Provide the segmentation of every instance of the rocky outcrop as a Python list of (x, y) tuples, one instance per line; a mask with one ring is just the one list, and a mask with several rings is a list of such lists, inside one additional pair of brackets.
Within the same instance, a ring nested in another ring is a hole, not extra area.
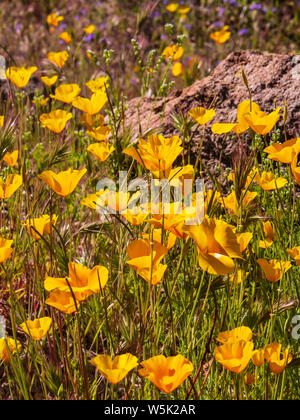
[[(134, 141), (138, 134), (138, 125), (140, 120), (143, 133), (150, 129), (155, 129), (167, 136), (177, 133), (172, 122), (171, 116), (172, 112), (181, 113), (187, 113), (191, 108), (199, 106), (207, 108), (212, 104), (217, 114), (208, 126), (203, 144), (202, 155), (208, 166), (214, 165), (221, 158), (224, 165), (229, 165), (233, 146), (236, 140), (231, 135), (215, 136), (210, 129), (210, 124), (216, 122), (236, 122), (236, 112), (238, 104), (249, 97), (248, 91), (242, 79), (241, 70), (242, 65), (247, 77), (253, 100), (266, 112), (270, 112), (279, 105), (283, 110), (286, 99), (288, 109), (287, 130), (289, 138), (299, 136), (300, 130), (300, 56), (294, 56), (286, 54), (271, 54), (247, 50), (232, 53), (214, 69), (209, 76), (180, 91), (175, 89), (165, 100), (159, 100), (155, 102), (149, 98), (142, 99), (136, 98), (129, 102), (126, 117), (126, 125), (132, 127)], [(200, 129), (192, 141), (194, 149), (200, 136)], [(161, 112), (165, 106), (164, 117), (161, 121)], [(277, 126), (282, 127), (282, 117)], [(139, 116), (136, 108), (139, 103)]]

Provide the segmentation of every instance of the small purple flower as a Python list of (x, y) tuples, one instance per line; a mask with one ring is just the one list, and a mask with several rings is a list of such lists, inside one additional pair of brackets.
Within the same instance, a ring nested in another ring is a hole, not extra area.
[(237, 0), (222, 0), (226, 3), (228, 3), (233, 6), (237, 7), (238, 5), (236, 1)]
[(264, 13), (268, 12), (267, 11), (267, 9), (260, 4), (255, 4), (255, 3), (251, 5), (250, 5), (249, 9), (251, 10), (255, 10), (262, 11)]
[(225, 8), (224, 7), (220, 7), (218, 11), (218, 17), (221, 18), (225, 12)]
[(15, 32), (18, 34), (20, 34), (21, 30), (21, 24), (17, 23), (16, 25), (15, 23)]
[(224, 23), (217, 21), (216, 21), (212, 23), (213, 26), (220, 27), (224, 27)]
[(238, 32), (238, 35), (242, 36), (245, 35), (249, 34), (249, 30), (245, 28), (242, 28), (244, 29), (240, 29)]
[(155, 19), (153, 18), (158, 18), (160, 16), (160, 12), (158, 11), (154, 11), (150, 16), (150, 18)]
[(94, 34), (95, 33), (90, 33), (92, 34), (88, 34), (83, 40), (85, 42), (89, 42), (93, 41), (95, 37)]
[(87, 11), (84, 7), (81, 11), (81, 14), (84, 15), (88, 12)]
[(58, 31), (60, 32), (64, 31), (67, 27), (67, 26), (65, 23), (61, 23), (58, 27)]

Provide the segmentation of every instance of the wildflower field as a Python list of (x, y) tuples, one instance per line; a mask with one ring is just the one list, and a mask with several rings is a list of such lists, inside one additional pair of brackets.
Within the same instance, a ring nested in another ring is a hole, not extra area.
[[(279, 105), (275, 94), (271, 110), (254, 101), (249, 76), (241, 63), (238, 74), (239, 83), (248, 92), (235, 108), (236, 119), (218, 120), (217, 113), (223, 102), (216, 99), (208, 106), (198, 99), (195, 106), (166, 115), (169, 96), (203, 79), (233, 51), (245, 50), (298, 55), (300, 50), (300, 1), (203, 0), (165, 1), (108, 0), (104, 1), (60, 0), (42, 1), (2, 0), (0, 6), (0, 400), (296, 400), (300, 398), (300, 220), (300, 134), (297, 127), (288, 127), (291, 104), (286, 101)], [(130, 125), (130, 112), (142, 116), (145, 100), (150, 106), (149, 119), (161, 98), (165, 105), (159, 108), (160, 121), (167, 117), (173, 122), (167, 133), (158, 125), (145, 127), (144, 120)], [(210, 163), (203, 150), (212, 137), (217, 141), (234, 143), (230, 160)]]

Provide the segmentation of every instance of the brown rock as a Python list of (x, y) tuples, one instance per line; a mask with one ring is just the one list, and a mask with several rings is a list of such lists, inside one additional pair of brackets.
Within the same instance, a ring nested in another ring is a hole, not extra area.
[[(280, 106), (283, 114), (285, 99), (287, 102), (288, 110), (287, 131), (289, 138), (296, 137), (300, 130), (300, 56), (294, 56), (286, 54), (274, 54), (251, 51), (241, 51), (232, 53), (216, 67), (214, 71), (207, 77), (180, 91), (175, 90), (165, 99), (154, 101), (149, 98), (136, 98), (129, 101), (126, 116), (126, 125), (132, 127), (133, 134), (133, 142), (138, 136), (138, 120), (137, 106), (140, 102), (139, 115), (143, 134), (150, 129), (157, 129), (166, 136), (180, 133), (176, 132), (170, 116), (173, 112), (180, 113), (186, 113), (194, 107), (201, 106), (207, 108), (213, 103), (216, 114), (215, 118), (208, 125), (202, 151), (203, 158), (207, 163), (208, 167), (213, 167), (222, 156), (222, 166), (231, 166), (231, 155), (236, 136), (226, 135), (213, 135), (210, 129), (211, 124), (215, 122), (237, 122), (236, 112), (238, 104), (244, 100), (249, 99), (249, 95), (241, 76), (241, 64), (247, 77), (253, 100), (267, 113), (271, 112), (275, 107)], [(201, 135), (199, 129), (193, 141), (194, 148)], [(165, 104), (164, 116), (162, 121), (160, 115)], [(282, 128), (282, 117), (277, 126)]]

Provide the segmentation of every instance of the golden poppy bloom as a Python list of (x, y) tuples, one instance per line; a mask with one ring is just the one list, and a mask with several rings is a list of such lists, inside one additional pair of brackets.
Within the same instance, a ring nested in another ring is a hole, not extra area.
[(67, 171), (62, 171), (57, 174), (50, 170), (46, 171), (39, 175), (39, 178), (45, 182), (58, 194), (62, 196), (66, 196), (72, 193), (76, 187), (82, 177), (83, 177), (87, 170), (85, 169), (79, 170), (68, 169)]
[(57, 216), (54, 214), (52, 215), (52, 219), (50, 219), (50, 216), (45, 214), (38, 218), (28, 219), (24, 221), (22, 221), (22, 226), (26, 227), (28, 234), (30, 234), (33, 238), (38, 240), (42, 237), (44, 233), (46, 233), (50, 234), (50, 229), (51, 229), (50, 225), (54, 226), (55, 225), (57, 220)]
[(47, 299), (46, 299), (45, 303), (50, 306), (54, 307), (62, 312), (66, 313), (67, 314), (71, 314), (76, 311), (76, 306), (77, 304), (77, 308), (80, 304), (79, 300), (78, 302), (77, 300), (75, 305), (75, 303), (71, 291), (68, 291), (68, 292), (57, 289), (52, 291)]
[(3, 362), (8, 363), (10, 360), (10, 354), (12, 355), (21, 350), (21, 345), (19, 341), (17, 339), (17, 343), (13, 338), (6, 337), (2, 337), (4, 338), (0, 338), (0, 358)]
[(160, 178), (163, 176), (168, 177), (173, 163), (183, 149), (181, 146), (182, 142), (178, 136), (173, 136), (169, 138), (166, 138), (161, 135), (153, 135), (148, 137), (148, 142), (140, 138), (137, 147), (138, 148), (131, 146), (127, 148), (122, 152), (132, 157), (140, 164)]
[(43, 76), (42, 75), (41, 80), (45, 85), (49, 87), (55, 84), (58, 78), (58, 77), (59, 76), (55, 75), (51, 77)]
[(171, 3), (166, 6), (166, 10), (172, 13), (176, 12), (177, 8), (178, 10), (179, 4), (180, 3)]
[(52, 321), (50, 317), (44, 317), (32, 320), (28, 320), (21, 324), (20, 323), (20, 328), (28, 335), (34, 340), (38, 341), (42, 339), (47, 333), (52, 323)]
[(93, 154), (100, 162), (104, 162), (111, 154), (115, 149), (114, 147), (107, 142), (102, 142), (100, 143), (94, 143), (88, 146), (87, 150)]
[(155, 356), (144, 361), (140, 363), (144, 368), (139, 370), (139, 374), (144, 377), (151, 381), (157, 388), (164, 392), (168, 394), (170, 393), (182, 384), (185, 379), (192, 373), (193, 369), (193, 364), (188, 360), (179, 354), (175, 356), (166, 357), (162, 355)]
[(142, 224), (145, 220), (148, 215), (148, 213), (143, 211), (143, 210), (138, 207), (134, 207), (134, 208), (126, 210), (126, 213), (122, 213), (122, 216), (131, 224), (135, 226), (138, 226)]
[[(177, 238), (178, 237), (171, 232), (170, 231), (165, 242), (163, 245), (169, 250), (175, 245)], [(151, 230), (152, 234), (153, 240), (159, 243), (161, 243), (161, 238), (162, 230), (160, 229), (155, 229), (155, 228)], [(142, 235), (144, 239), (146, 239), (150, 240), (151, 238), (151, 234), (147, 234), (143, 232)]]
[(72, 103), (73, 106), (90, 115), (93, 115), (98, 113), (103, 107), (106, 103), (108, 99), (106, 93), (100, 90), (93, 94), (92, 93), (91, 99), (86, 98), (82, 97), (79, 96), (74, 99)]
[[(99, 197), (105, 193), (105, 190), (101, 190), (94, 193), (90, 194), (85, 198), (81, 200), (81, 204), (90, 208), (94, 210), (97, 210), (99, 207), (99, 205), (97, 205)], [(102, 207), (103, 202), (104, 201), (100, 199), (101, 205)]]
[(6, 77), (14, 84), (18, 87), (20, 88), (24, 88), (28, 83), (32, 74), (36, 72), (38, 68), (35, 66), (24, 68), (26, 67), (9, 67), (6, 71)]
[(257, 367), (261, 367), (264, 363), (265, 359), (265, 349), (258, 349), (254, 351), (253, 350), (252, 360), (253, 364)]
[(182, 46), (179, 46), (175, 44), (176, 45), (168, 46), (164, 49), (162, 53), (165, 57), (167, 60), (171, 57), (173, 62), (179, 60), (182, 56), (184, 52), (184, 50)]
[(62, 32), (59, 36), (59, 38), (65, 42), (66, 43), (70, 43), (72, 39), (71, 35), (67, 32), (66, 31)]
[(300, 185), (300, 167), (298, 166), (297, 165), (298, 157), (298, 153), (295, 153), (294, 151), (292, 159), (291, 166), (292, 173), (297, 184)]
[(60, 22), (64, 20), (64, 17), (60, 16), (56, 16), (58, 15), (56, 13), (52, 13), (48, 15), (46, 20), (49, 26), (57, 27), (58, 26)]
[(92, 24), (88, 26), (84, 28), (83, 27), (83, 31), (87, 34), (92, 34), (95, 30), (96, 29), (95, 25)]
[(257, 114), (261, 114), (262, 112), (259, 106), (254, 101), (245, 100), (238, 105), (237, 110), (237, 123), (216, 123), (212, 125), (211, 129), (214, 134), (224, 134), (228, 133), (233, 130), (235, 133), (240, 134), (248, 130), (250, 126), (248, 122), (245, 118), (245, 115), (251, 112)]
[(67, 51), (63, 51), (61, 52), (49, 52), (47, 55), (47, 59), (51, 62), (57, 66), (61, 69), (65, 64), (69, 57), (69, 53)]
[(62, 84), (55, 89), (55, 93), (54, 95), (50, 94), (50, 97), (60, 101), (68, 104), (72, 103), (74, 99), (78, 96), (81, 91), (81, 88), (76, 84)]
[(59, 110), (51, 111), (52, 112), (46, 114), (42, 114), (40, 117), (40, 121), (41, 121), (43, 127), (45, 127), (58, 134), (62, 132), (64, 129), (67, 123), (71, 118), (72, 120), (72, 114), (65, 111), (66, 110), (57, 109)]
[(227, 369), (238, 374), (242, 372), (246, 368), (250, 361), (253, 353), (253, 349), (254, 345), (253, 342), (249, 341), (240, 340), (240, 341), (229, 342), (221, 346), (217, 347), (214, 351), (214, 355), (216, 360), (220, 363)]
[(106, 267), (98, 265), (90, 269), (78, 263), (71, 262), (67, 265), (69, 270), (68, 283), (65, 278), (60, 278), (46, 277), (44, 284), (45, 290), (49, 291), (58, 290), (62, 292), (69, 292), (71, 287), (76, 299), (80, 302), (84, 300), (91, 295), (98, 293), (105, 287), (108, 280), (108, 271)]
[[(238, 209), (240, 213), (241, 209), (241, 205), (239, 208), (239, 204), (237, 200), (235, 192), (234, 191), (229, 194), (229, 195), (225, 197), (219, 198), (219, 201), (221, 204), (223, 206), (233, 214), (237, 213)], [(256, 198), (257, 194), (256, 192), (247, 191), (246, 194), (242, 193), (242, 207), (247, 207), (251, 201), (252, 201)]]
[(168, 249), (166, 247), (155, 241), (153, 241), (152, 252), (151, 256), (151, 247), (150, 240), (144, 239), (139, 239), (130, 243), (127, 248), (127, 252), (130, 259), (127, 263), (129, 265), (145, 280), (149, 283), (154, 285), (158, 284), (161, 280), (168, 266), (160, 263), (160, 262), (164, 256), (168, 253)]
[(299, 266), (300, 264), (300, 246), (298, 246), (291, 249), (290, 248), (286, 249), (286, 252), (290, 255), (292, 259), (294, 259), (297, 265)]
[(223, 221), (222, 220), (212, 219), (206, 216), (200, 225), (187, 225), (183, 227), (183, 231), (187, 233), (194, 241), (197, 247), (199, 265), (203, 270), (215, 275), (223, 275), (233, 272), (235, 266), (233, 258), (242, 258), (242, 256), (236, 234), (233, 232), (232, 227)]
[(16, 150), (12, 152), (6, 152), (2, 160), (10, 166), (13, 167), (17, 163), (19, 154), (18, 150)]
[(281, 354), (281, 344), (275, 342), (271, 344), (266, 346), (264, 350), (264, 356), (268, 363), (270, 369), (273, 373), (278, 374), (282, 373), (286, 366), (291, 362), (293, 357), (288, 348), (285, 349), (283, 354), (283, 358), (281, 360), (280, 352)]
[(85, 83), (85, 84), (89, 89), (92, 93), (96, 93), (98, 91), (106, 92), (106, 88), (110, 87), (109, 86), (108, 82), (109, 78), (108, 76), (103, 76), (105, 77), (100, 77), (93, 80), (91, 80)]
[(261, 111), (260, 113), (252, 112), (250, 112), (244, 115), (245, 120), (247, 121), (251, 129), (258, 134), (265, 135), (271, 131), (279, 119), (280, 118), (279, 114), (280, 108), (279, 106), (276, 110), (269, 114), (267, 114)]
[(282, 143), (274, 143), (263, 150), (266, 153), (268, 153), (268, 158), (282, 163), (291, 164), (293, 157), (294, 153), (298, 154), (300, 151), (300, 138), (295, 138)]
[(210, 120), (214, 118), (215, 114), (216, 114), (214, 109), (210, 109), (208, 110), (202, 107), (198, 107), (191, 109), (188, 113), (199, 125), (203, 125), (207, 124)]
[(98, 141), (104, 141), (107, 137), (111, 130), (111, 128), (106, 126), (100, 126), (98, 127), (90, 129), (92, 130), (87, 130), (87, 135), (91, 136), (93, 138)]
[(8, 240), (1, 237), (0, 238), (0, 263), (2, 263), (9, 258), (13, 251), (13, 250), (11, 247), (13, 240)]
[(228, 32), (229, 26), (224, 26), (220, 31), (216, 31), (210, 34), (210, 38), (218, 44), (222, 44), (229, 40), (230, 36), (231, 38), (231, 33), (229, 30)]
[[(169, 204), (167, 203), (160, 203), (156, 206), (158, 207), (153, 209), (154, 203), (151, 204), (152, 210), (152, 218), (148, 219), (147, 222), (157, 227), (158, 228), (166, 230), (172, 233), (178, 237), (182, 239), (186, 238), (187, 234), (184, 230), (185, 223), (187, 218), (192, 217), (185, 210), (181, 209), (181, 203), (171, 203), (168, 210)], [(180, 209), (180, 211), (177, 210)]]
[(11, 197), (14, 193), (22, 184), (23, 183), (22, 176), (17, 174), (9, 174), (6, 179), (5, 185), (4, 186), (2, 178), (0, 178), (0, 198), (2, 199), (6, 199)]
[(273, 283), (279, 281), (283, 274), (288, 271), (291, 267), (292, 266), (290, 262), (289, 261), (271, 260), (267, 261), (266, 259), (258, 259), (257, 262), (263, 270), (267, 280)]
[(281, 177), (277, 177), (277, 179), (273, 173), (274, 172), (266, 172), (264, 171), (261, 175), (257, 174), (255, 179), (258, 184), (264, 191), (268, 191), (282, 188), (286, 185), (288, 181), (285, 178)]
[(264, 240), (259, 241), (259, 247), (262, 248), (267, 248), (271, 246), (274, 240), (275, 236), (273, 228), (271, 223), (269, 222), (271, 221), (266, 221), (268, 222), (263, 222), (263, 226), (264, 234), (265, 235)]
[(89, 361), (94, 365), (107, 380), (113, 384), (117, 384), (119, 382), (133, 369), (138, 366), (137, 357), (136, 357), (129, 353), (119, 355), (112, 359), (109, 355), (103, 354), (99, 355)]
[(250, 328), (245, 326), (241, 326), (241, 327), (234, 328), (233, 330), (225, 331), (218, 334), (217, 340), (223, 344), (229, 343), (233, 343), (237, 341), (243, 340), (247, 342), (252, 340), (252, 336), (253, 336), (252, 332)]
[(253, 236), (253, 233), (249, 232), (243, 232), (245, 233), (240, 233), (236, 234), (237, 242), (238, 242), (240, 247), (240, 251), (241, 253), (246, 250), (247, 247)]
[(184, 67), (182, 63), (178, 62), (176, 64), (175, 62), (173, 66), (172, 67), (172, 74), (176, 77), (177, 77), (183, 74), (184, 72)]
[(0, 115), (0, 127), (2, 128), (4, 125), (4, 115)]
[(182, 5), (180, 5), (177, 10), (178, 13), (182, 15), (182, 17), (186, 17), (186, 14), (192, 9), (188, 6)]
[(105, 120), (104, 116), (100, 114), (94, 115), (90, 115), (86, 113), (83, 113), (80, 117), (80, 121), (84, 124), (85, 124), (87, 129), (90, 130), (94, 129), (95, 128), (101, 127), (105, 125)]

